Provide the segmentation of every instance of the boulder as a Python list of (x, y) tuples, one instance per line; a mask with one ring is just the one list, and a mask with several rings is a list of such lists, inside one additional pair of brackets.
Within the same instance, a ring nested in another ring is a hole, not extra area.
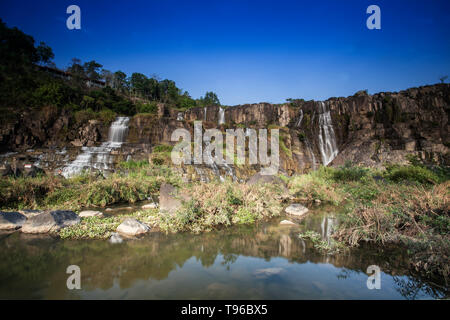
[(182, 201), (189, 201), (190, 197), (186, 194), (178, 191), (175, 187), (167, 183), (163, 183), (160, 188), (160, 201), (159, 203), (161, 211), (166, 212), (172, 213), (177, 211), (182, 205)]
[(118, 226), (116, 231), (120, 234), (122, 235), (129, 236), (135, 236), (139, 235), (144, 234), (150, 231), (150, 227), (147, 225), (135, 219), (129, 218), (127, 218)]
[(150, 204), (146, 204), (141, 207), (143, 209), (154, 209), (158, 207), (159, 206), (155, 203), (148, 203)]
[(0, 212), (0, 230), (15, 230), (21, 228), (24, 223), (26, 222), (27, 218), (22, 214), (18, 212)]
[(103, 213), (99, 211), (89, 210), (84, 210), (86, 211), (82, 211), (79, 213), (79, 217), (84, 217), (82, 218), (89, 217), (103, 217)]
[(280, 223), (280, 225), (285, 225), (296, 226), (297, 224), (291, 221), (287, 220), (282, 220)]
[(298, 216), (302, 216), (308, 212), (309, 211), (308, 208), (307, 208), (300, 204), (290, 204), (285, 210), (287, 214)]
[(23, 225), (21, 231), (24, 233), (45, 233), (58, 231), (62, 228), (77, 224), (80, 222), (80, 218), (75, 212), (71, 211), (66, 211), (56, 210), (58, 211), (44, 212), (39, 214), (28, 219)]

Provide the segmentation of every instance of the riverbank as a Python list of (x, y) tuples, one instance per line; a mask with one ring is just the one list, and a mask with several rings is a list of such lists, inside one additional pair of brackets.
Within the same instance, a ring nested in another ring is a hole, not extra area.
[[(282, 210), (290, 203), (300, 203), (310, 208), (319, 204), (328, 204), (340, 209), (339, 222), (332, 235), (336, 247), (353, 247), (368, 242), (386, 246), (392, 244), (404, 244), (411, 261), (411, 269), (430, 277), (439, 277), (448, 281), (450, 240), (449, 194), (450, 186), (448, 171), (440, 167), (428, 168), (416, 163), (406, 166), (388, 165), (384, 171), (347, 165), (337, 169), (325, 167), (307, 174), (292, 177), (280, 176), (268, 183), (234, 183), (230, 181), (202, 183), (184, 181), (178, 172), (168, 167), (144, 162), (135, 163), (131, 162), (119, 172), (106, 177), (95, 177), (84, 175), (69, 179), (45, 176), (33, 178), (3, 179), (0, 183), (2, 211), (24, 209), (48, 210), (57, 208), (79, 212), (86, 207), (104, 208), (119, 203), (134, 203), (152, 197), (157, 200), (161, 184), (171, 184), (184, 196), (177, 209), (170, 213), (157, 209), (142, 209), (122, 214), (109, 214), (103, 217), (82, 217), (79, 223), (61, 229), (55, 233), (65, 239), (108, 239), (126, 218), (135, 219), (149, 226), (150, 230), (171, 233), (184, 231), (198, 233), (238, 224), (249, 224), (286, 214)], [(328, 242), (327, 246), (316, 246), (331, 254), (336, 248)]]

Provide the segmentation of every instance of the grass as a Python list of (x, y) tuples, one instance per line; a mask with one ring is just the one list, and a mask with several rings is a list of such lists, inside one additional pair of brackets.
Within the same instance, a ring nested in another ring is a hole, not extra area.
[(108, 239), (116, 230), (119, 225), (127, 218), (134, 218), (153, 227), (155, 226), (157, 210), (155, 209), (151, 209), (149, 210), (143, 210), (128, 214), (106, 217), (92, 217), (82, 218), (80, 223), (60, 230), (58, 235), (63, 239)]
[(282, 214), (282, 203), (286, 198), (281, 188), (276, 185), (267, 184), (259, 186), (255, 185), (251, 186), (244, 184), (236, 184), (229, 181), (221, 183), (217, 182), (194, 184), (183, 190), (191, 195), (191, 200), (185, 203), (182, 208), (173, 215), (161, 215), (159, 223), (160, 228), (167, 232), (189, 231), (196, 233), (235, 224), (246, 224), (272, 217)]
[(62, 208), (75, 210), (88, 206), (96, 206), (103, 207), (117, 203), (134, 203), (138, 201), (147, 199), (151, 194), (157, 193), (162, 182), (167, 182), (178, 186), (181, 178), (168, 167), (151, 165), (147, 163), (129, 163), (125, 167), (134, 169), (126, 173), (116, 173), (102, 179), (85, 174), (69, 179), (52, 176), (42, 176), (34, 178), (10, 178), (2, 179), (0, 183), (1, 196), (0, 201), (0, 207), (4, 209), (41, 209)]

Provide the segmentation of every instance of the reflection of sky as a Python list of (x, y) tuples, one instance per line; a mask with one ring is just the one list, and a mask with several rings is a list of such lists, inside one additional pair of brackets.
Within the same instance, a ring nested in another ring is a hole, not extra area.
[[(269, 262), (261, 258), (247, 257), (240, 256), (227, 270), (223, 263), (223, 256), (219, 255), (212, 266), (206, 268), (194, 257), (189, 259), (182, 267), (172, 271), (165, 280), (136, 280), (131, 288), (121, 289), (117, 280), (112, 288), (105, 290), (82, 291), (79, 295), (86, 299), (177, 299), (319, 299), (405, 299), (400, 293), (393, 277), (385, 273), (381, 273), (381, 290), (369, 290), (366, 285), (368, 276), (363, 273), (335, 267), (330, 264), (322, 263), (316, 264), (308, 262), (303, 264), (291, 263), (283, 258), (273, 258)], [(415, 298), (427, 298), (422, 291)], [(407, 277), (396, 277), (400, 279), (407, 281)], [(338, 277), (345, 272), (346, 278)]]

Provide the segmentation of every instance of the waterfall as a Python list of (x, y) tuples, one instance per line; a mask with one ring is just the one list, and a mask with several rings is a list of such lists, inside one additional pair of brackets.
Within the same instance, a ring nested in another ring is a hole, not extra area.
[(207, 118), (207, 109), (208, 108), (204, 107), (204, 122), (206, 122)]
[(177, 121), (183, 121), (184, 119), (184, 114), (181, 112), (180, 111), (177, 115)]
[(224, 109), (221, 107), (219, 107), (219, 111), (218, 122), (219, 125), (225, 124), (225, 116)]
[(300, 110), (299, 114), (300, 112), (299, 118), (296, 124), (296, 127), (299, 128), (300, 128), (303, 117), (303, 111), (301, 108)]
[(118, 117), (111, 125), (109, 129), (108, 141), (104, 142), (98, 147), (82, 147), (82, 152), (77, 156), (75, 160), (62, 169), (62, 175), (66, 178), (79, 174), (84, 170), (96, 169), (99, 170), (106, 170), (110, 169), (110, 164), (112, 163), (111, 152), (113, 150), (121, 147), (125, 139), (128, 129), (129, 117)]
[(319, 147), (322, 157), (322, 163), (326, 166), (337, 156), (338, 152), (335, 135), (333, 127), (332, 122), (330, 111), (326, 103), (320, 101), (319, 104), (320, 108), (319, 119)]

